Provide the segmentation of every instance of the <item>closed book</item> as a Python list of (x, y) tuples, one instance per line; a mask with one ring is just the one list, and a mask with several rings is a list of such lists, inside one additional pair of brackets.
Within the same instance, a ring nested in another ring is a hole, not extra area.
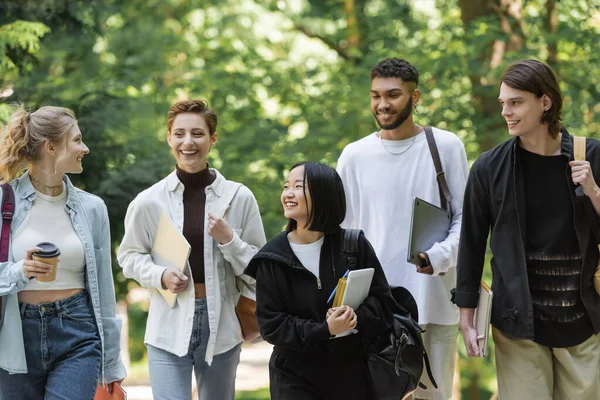
[(473, 324), (477, 332), (478, 345), (481, 351), (481, 356), (483, 357), (487, 356), (491, 317), (493, 293), (490, 287), (483, 281), (481, 281), (479, 293), (479, 298), (477, 307), (475, 310)]
[[(160, 217), (151, 252), (153, 262), (157, 265), (165, 267), (174, 267), (183, 272), (186, 267), (191, 247), (183, 235), (163, 210)], [(173, 308), (176, 302), (177, 295), (169, 290), (157, 289), (169, 306)]]

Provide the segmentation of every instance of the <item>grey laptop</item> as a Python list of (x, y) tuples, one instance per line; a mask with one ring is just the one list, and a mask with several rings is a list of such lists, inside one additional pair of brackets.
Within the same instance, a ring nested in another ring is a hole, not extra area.
[(425, 252), (433, 246), (436, 242), (440, 242), (446, 239), (448, 235), (451, 221), (451, 217), (448, 211), (416, 197), (414, 198), (407, 258), (407, 262), (420, 266), (425, 266), (424, 260), (419, 257), (419, 253)]

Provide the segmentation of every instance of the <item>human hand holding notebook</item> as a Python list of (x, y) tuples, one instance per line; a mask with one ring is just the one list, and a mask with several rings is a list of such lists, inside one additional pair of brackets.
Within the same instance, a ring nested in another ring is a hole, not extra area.
[[(355, 318), (354, 310), (358, 308), (368, 295), (374, 273), (374, 268), (367, 268), (358, 270), (346, 271), (343, 277), (339, 279), (338, 284), (328, 299), (328, 303), (333, 299), (332, 308), (328, 311), (327, 318), (336, 313), (341, 315), (346, 313), (348, 306)], [(353, 328), (344, 332), (336, 334), (335, 337), (343, 337), (357, 331)]]

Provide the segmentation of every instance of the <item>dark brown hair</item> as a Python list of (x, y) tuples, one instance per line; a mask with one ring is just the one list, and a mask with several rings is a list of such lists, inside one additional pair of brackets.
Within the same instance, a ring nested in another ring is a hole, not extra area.
[(215, 134), (218, 122), (216, 113), (209, 107), (207, 101), (200, 99), (195, 100), (184, 100), (176, 103), (171, 106), (168, 112), (167, 127), (169, 134), (176, 116), (182, 113), (196, 113), (203, 117), (209, 129), (210, 136)]
[(536, 60), (529, 59), (516, 62), (510, 65), (505, 71), (502, 76), (502, 82), (514, 89), (525, 91), (532, 93), (540, 99), (544, 94), (551, 99), (552, 103), (551, 107), (542, 114), (541, 122), (548, 125), (549, 134), (552, 138), (556, 138), (562, 127), (561, 119), (562, 103), (563, 102), (561, 90), (554, 72), (545, 64)]

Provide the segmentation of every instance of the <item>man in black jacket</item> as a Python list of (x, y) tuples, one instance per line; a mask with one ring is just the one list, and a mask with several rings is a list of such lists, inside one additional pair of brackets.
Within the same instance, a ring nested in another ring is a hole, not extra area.
[(481, 356), (473, 320), (484, 262), (488, 234), (491, 228), (490, 246), (493, 257), (491, 263), (493, 278), (492, 333), (494, 337), (499, 394), (504, 399), (599, 399), (600, 395), (598, 373), (600, 351), (600, 298), (593, 286), (593, 277), (598, 260), (597, 240), (591, 231), (600, 211), (600, 190), (593, 176), (600, 177), (600, 141), (587, 139), (586, 161), (573, 161), (573, 139), (561, 123), (562, 97), (558, 83), (551, 69), (538, 61), (526, 60), (511, 65), (503, 74), (499, 100), (511, 139), (482, 154), (472, 166), (464, 197), (463, 218), (458, 257), (457, 284), (454, 299), (460, 310), (460, 326), (469, 356)]

